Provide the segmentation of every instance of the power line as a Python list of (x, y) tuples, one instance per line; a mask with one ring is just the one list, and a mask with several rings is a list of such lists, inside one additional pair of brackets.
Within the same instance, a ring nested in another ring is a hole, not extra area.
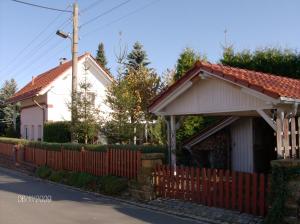
[(93, 7), (104, 1), (105, 0), (97, 0), (85, 8), (81, 10), (81, 13), (84, 13), (88, 11)]
[(59, 9), (45, 6), (35, 4), (21, 1), (19, 0), (11, 0), (11, 1), (27, 5), (36, 7), (50, 10), (64, 12), (72, 13), (72, 11), (68, 10)]
[[(10, 73), (9, 77), (10, 77), (15, 73), (18, 71), (23, 71), (23, 69), (30, 67), (34, 63), (39, 60), (42, 55), (49, 52), (53, 50), (55, 46), (56, 45), (52, 46), (45, 51), (43, 51), (43, 54), (39, 54), (34, 59), (35, 60), (30, 60), (31, 59), (33, 59), (33, 56), (34, 56), (50, 42), (55, 36), (54, 32), (53, 34), (51, 34), (41, 41), (36, 47), (26, 54), (26, 59), (27, 57), (29, 58), (30, 61), (29, 63), (25, 63), (25, 61), (23, 61), (23, 66), (20, 67), (16, 66), (15, 66), (13, 70), (7, 73)], [(61, 25), (59, 26), (63, 28), (64, 27), (71, 21), (67, 20)], [(20, 73), (15, 76), (16, 77), (18, 76), (23, 73)]]
[(91, 33), (95, 32), (103, 28), (104, 27), (105, 27), (120, 21), (125, 18), (135, 14), (139, 12), (140, 11), (144, 10), (146, 8), (150, 7), (150, 6), (155, 4), (161, 0), (157, 0), (150, 2), (150, 3), (140, 7), (120, 17), (108, 23), (93, 30), (83, 34), (82, 37), (82, 38), (86, 36)]
[(125, 1), (108, 10), (93, 18), (82, 24), (80, 27), (81, 29), (84, 25), (85, 26), (94, 21), (115, 10), (130, 2), (132, 0), (128, 0), (126, 1)]
[[(59, 18), (63, 15), (61, 11), (61, 13), (53, 19), (50, 23), (46, 25), (47, 26), (35, 36), (25, 47), (21, 49), (13, 59), (7, 63), (5, 68), (0, 71), (3, 72), (8, 68), (9, 68), (11, 64), (13, 64), (14, 61), (20, 57), (23, 53), (24, 52), (34, 43), (36, 43), (36, 40), (46, 32), (57, 20)], [(68, 7), (66, 9), (70, 7), (68, 5)]]

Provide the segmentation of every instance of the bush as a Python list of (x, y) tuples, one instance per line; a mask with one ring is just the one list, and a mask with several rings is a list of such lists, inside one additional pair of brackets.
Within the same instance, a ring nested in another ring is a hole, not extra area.
[(95, 177), (92, 175), (87, 173), (83, 173), (71, 172), (69, 176), (68, 174), (67, 180), (67, 184), (73, 186), (77, 187), (82, 188), (82, 187), (87, 188), (91, 183), (96, 181), (96, 177)]
[(114, 195), (118, 195), (120, 194), (127, 189), (128, 185), (128, 183), (127, 179), (119, 177), (113, 176), (105, 176), (99, 178), (100, 190), (104, 192), (105, 194)]
[(37, 176), (44, 179), (48, 178), (51, 174), (51, 169), (49, 167), (45, 166), (39, 166), (41, 167), (37, 168), (36, 173)]
[(56, 182), (63, 182), (64, 178), (66, 178), (67, 174), (67, 172), (65, 171), (52, 171), (50, 177), (49, 175), (49, 180)]
[(61, 122), (56, 122), (46, 123), (44, 126), (44, 141), (49, 142), (63, 143), (70, 142), (71, 140), (70, 124), (72, 124), (68, 121), (59, 121)]

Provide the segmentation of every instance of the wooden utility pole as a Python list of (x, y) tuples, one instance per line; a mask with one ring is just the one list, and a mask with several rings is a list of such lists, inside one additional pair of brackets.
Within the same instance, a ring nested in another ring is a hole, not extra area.
[(77, 77), (78, 65), (77, 67), (78, 61), (78, 12), (78, 4), (76, 1), (73, 5), (73, 28), (72, 47), (72, 91), (71, 108), (72, 106), (71, 115), (71, 123), (73, 127), (72, 130), (72, 142), (76, 141), (76, 137), (74, 131), (74, 126), (77, 121), (77, 109), (76, 100), (75, 100), (77, 96)]

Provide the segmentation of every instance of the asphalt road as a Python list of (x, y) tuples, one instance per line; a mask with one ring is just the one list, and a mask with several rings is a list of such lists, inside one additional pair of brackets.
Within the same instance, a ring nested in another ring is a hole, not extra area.
[(0, 167), (0, 224), (78, 224), (111, 224), (109, 223), (117, 224), (121, 223), (128, 224), (145, 223), (166, 224), (170, 223), (175, 224), (192, 224), (197, 222), (145, 209), (103, 197), (95, 196), (87, 193), (65, 188), (60, 186), (47, 183), (21, 173), (6, 169)]

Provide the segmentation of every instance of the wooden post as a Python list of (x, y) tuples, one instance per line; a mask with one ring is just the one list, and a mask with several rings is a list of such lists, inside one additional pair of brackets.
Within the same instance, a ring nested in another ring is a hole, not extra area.
[(176, 172), (176, 128), (175, 117), (176, 116), (172, 115), (170, 117), (170, 129), (171, 133), (170, 137), (171, 137), (170, 142), (171, 150), (170, 148), (171, 154), (171, 165), (173, 168), (174, 172)]

